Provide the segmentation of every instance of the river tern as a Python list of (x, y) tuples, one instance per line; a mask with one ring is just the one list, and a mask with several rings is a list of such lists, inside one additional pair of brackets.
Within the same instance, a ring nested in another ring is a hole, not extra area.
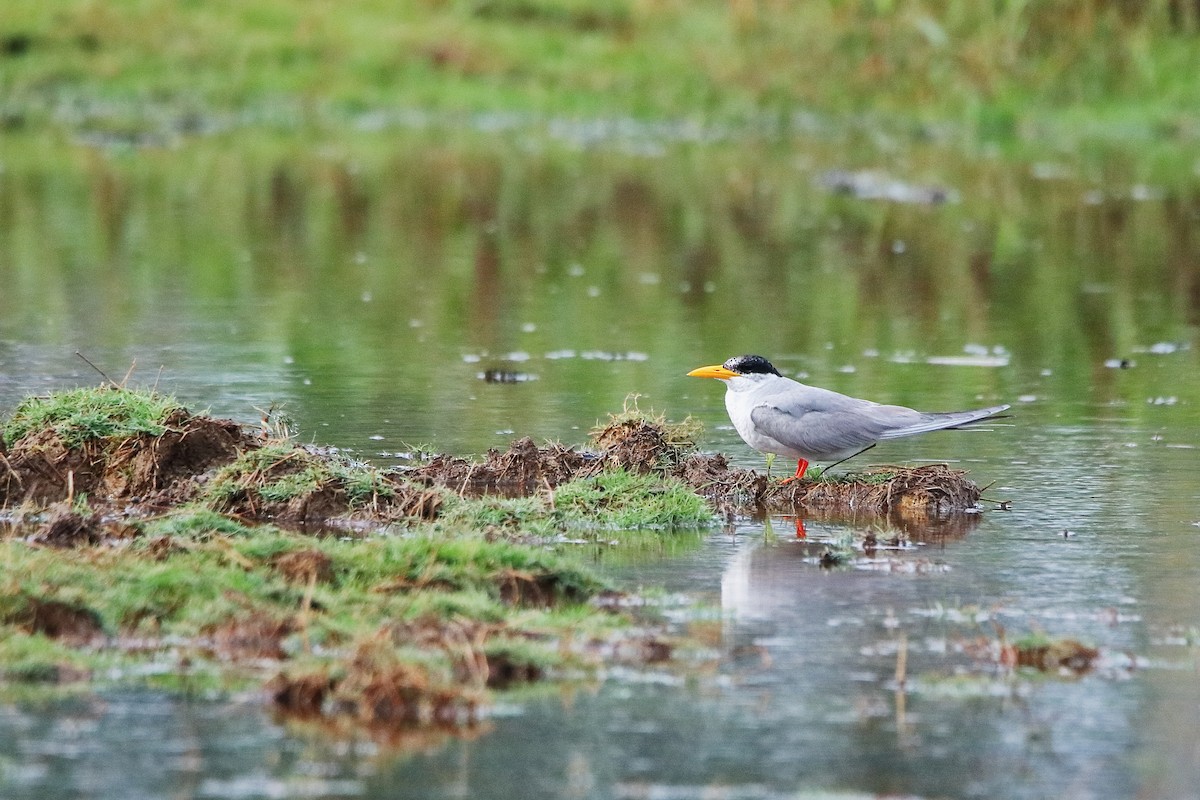
[(1008, 404), (961, 412), (922, 412), (898, 405), (884, 405), (801, 383), (783, 376), (767, 359), (755, 354), (732, 357), (722, 364), (697, 368), (686, 374), (693, 377), (720, 379), (726, 384), (725, 404), (729, 416), (740, 437), (755, 451), (797, 459), (797, 471), (785, 483), (803, 478), (810, 462), (841, 462), (883, 441), (937, 430), (958, 428), (991, 417), (1008, 409)]

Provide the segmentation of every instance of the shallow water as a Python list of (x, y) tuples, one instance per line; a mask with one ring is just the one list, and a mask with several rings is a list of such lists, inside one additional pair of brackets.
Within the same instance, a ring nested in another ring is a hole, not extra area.
[[(703, 420), (706, 447), (761, 468), (727, 423), (716, 383), (685, 378), (687, 370), (745, 351), (763, 352), (787, 373), (852, 394), (940, 410), (1011, 401), (1014, 415), (985, 431), (949, 432), (886, 445), (858, 459), (861, 464), (948, 460), (988, 487), (989, 508), (952, 535), (907, 529), (912, 545), (827, 571), (815, 563), (825, 543), (881, 528), (878, 521), (807, 520), (808, 541), (796, 541), (793, 519), (749, 520), (657, 548), (597, 553), (598, 566), (630, 586), (660, 586), (702, 605), (669, 607), (677, 623), (714, 630), (713, 652), (679, 671), (616, 672), (594, 686), (503, 699), (487, 729), (465, 739), (433, 736), (396, 747), (277, 725), (257, 698), (194, 699), (151, 692), (101, 692), (56, 702), (12, 702), (0, 707), (0, 796), (10, 798), (131, 797), (351, 797), (776, 798), (817, 794), (1003, 798), (1192, 797), (1197, 781), (1200, 487), (1200, 381), (1195, 344), (1198, 263), (1186, 244), (1195, 229), (1195, 178), (1137, 194), (1138, 169), (1118, 159), (1047, 172), (1028, 165), (933, 159), (916, 143), (895, 158), (906, 181), (952, 187), (955, 201), (936, 206), (832, 194), (820, 176), (874, 160), (798, 139), (749, 153), (671, 147), (651, 160), (610, 153), (530, 155), (503, 142), (462, 153), (428, 142), (365, 141), (338, 150), (225, 151), (202, 142), (140, 159), (74, 146), (64, 166), (15, 149), (0, 177), (6, 191), (0, 233), (0, 410), (29, 393), (99, 381), (78, 350), (112, 378), (171, 391), (191, 407), (252, 422), (273, 404), (291, 414), (302, 436), (388, 465), (418, 446), (470, 455), (525, 435), (573, 443), (635, 392), (642, 407)], [(1082, 677), (1009, 673), (985, 656), (984, 645), (1038, 631), (1098, 645), (1101, 662)], [(487, 369), (521, 373), (518, 383), (487, 383)]]

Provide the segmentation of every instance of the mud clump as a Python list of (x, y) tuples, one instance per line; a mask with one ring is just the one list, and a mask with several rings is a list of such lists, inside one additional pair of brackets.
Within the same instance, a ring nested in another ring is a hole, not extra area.
[(1012, 643), (1004, 646), (1001, 653), (1001, 662), (1009, 666), (1030, 667), (1044, 672), (1064, 670), (1078, 675), (1090, 671), (1100, 655), (1099, 649), (1085, 645), (1074, 639), (1065, 638), (1045, 641), (1040, 640)]
[(269, 520), (286, 525), (322, 523), (340, 517), (365, 516), (382, 523), (408, 517), (430, 519), (436, 517), (441, 504), (441, 495), (368, 466), (357, 464), (315, 448), (277, 442), (243, 452), (234, 462), (221, 468), (203, 490), (200, 496), (220, 512), (254, 520)]
[(113, 453), (106, 467), (104, 493), (114, 497), (145, 496), (168, 489), (179, 483), (189, 484), (197, 476), (215, 467), (232, 462), (242, 450), (253, 444), (249, 436), (236, 422), (189, 415), (185, 409), (178, 409), (162, 422), (168, 429), (156, 437), (142, 437), (128, 442)]
[(555, 444), (540, 448), (530, 438), (526, 437), (511, 443), (507, 451), (490, 450), (481, 463), (447, 455), (439, 455), (426, 464), (404, 472), (410, 479), (423, 485), (444, 487), (462, 494), (477, 495), (491, 492), (507, 494), (527, 495), (544, 488), (552, 488), (573, 479), (590, 458), (572, 449)]
[(360, 647), (347, 667), (345, 676), (337, 683), (333, 698), (334, 707), (340, 712), (353, 714), (360, 722), (370, 725), (398, 726), (415, 725), (467, 725), (477, 720), (483, 698), (478, 690), (470, 686), (438, 681), (421, 665), (399, 659), (393, 650), (368, 641)]
[(66, 548), (99, 544), (105, 539), (101, 515), (97, 513), (83, 514), (73, 509), (67, 503), (61, 503), (53, 507), (50, 517), (31, 537), (32, 542), (45, 546)]
[(981, 494), (979, 488), (966, 477), (966, 473), (937, 464), (915, 467), (876, 467), (840, 478), (795, 481), (790, 483), (772, 482), (759, 473), (730, 466), (722, 455), (691, 455), (668, 473), (682, 480), (723, 514), (765, 513), (806, 513), (887, 517), (902, 524), (935, 522), (976, 506)]
[(526, 495), (608, 470), (621, 469), (640, 474), (662, 473), (677, 465), (692, 444), (682, 438), (666, 423), (640, 418), (621, 417), (592, 433), (594, 451), (582, 451), (554, 443), (539, 448), (529, 436), (512, 442), (506, 451), (490, 450), (481, 462), (445, 455), (438, 455), (426, 464), (406, 471), (406, 476), (425, 485), (444, 487), (465, 495), (493, 494)]
[(799, 481), (775, 486), (762, 498), (767, 509), (787, 511), (798, 508), (818, 510), (835, 508), (853, 511), (884, 514), (894, 511), (903, 518), (934, 517), (974, 507), (980, 498), (980, 489), (967, 478), (965, 472), (936, 464), (917, 467), (873, 467), (848, 479), (834, 480)]
[(326, 700), (337, 684), (325, 670), (296, 674), (280, 673), (267, 683), (266, 688), (275, 706), (286, 712), (302, 716), (313, 716), (321, 714)]
[[(270, 520), (290, 526), (324, 524), (331, 519), (357, 516), (384, 523), (405, 518), (434, 518), (440, 509), (442, 494), (330, 452), (281, 440), (268, 440), (235, 422), (195, 415), (159, 394), (103, 387), (28, 399), (15, 411), (4, 432), (5, 450), (0, 461), (0, 507), (46, 506), (86, 494), (89, 505), (114, 517), (142, 517), (186, 503), (199, 503), (221, 512), (251, 520)], [(94, 544), (111, 530), (100, 531), (98, 518), (55, 517), (53, 527), (41, 532), (46, 544)]]
[(0, 618), (6, 624), (14, 625), (26, 633), (43, 635), (47, 637), (81, 644), (86, 643), (104, 634), (102, 621), (98, 613), (86, 606), (54, 599), (44, 599), (22, 594)]
[(660, 420), (622, 416), (593, 432), (594, 452), (578, 452), (555, 443), (539, 449), (529, 437), (514, 442), (506, 452), (491, 450), (481, 463), (443, 455), (405, 473), (409, 478), (424, 485), (443, 487), (464, 495), (500, 494), (527, 495), (616, 468), (639, 474), (657, 474), (680, 480), (721, 514), (729, 516), (769, 513), (826, 513), (886, 515), (906, 524), (931, 523), (977, 506), (981, 490), (961, 472), (939, 464), (915, 467), (876, 467), (841, 478), (796, 481), (791, 483), (773, 482), (760, 473), (731, 466), (724, 455), (695, 453), (688, 428), (682, 431)]
[(512, 570), (504, 570), (497, 575), (496, 580), (501, 601), (511, 606), (547, 608), (561, 603), (582, 602), (587, 596), (580, 588), (569, 583), (562, 574), (552, 572), (534, 573)]
[(723, 454), (710, 455), (692, 454), (670, 472), (707, 500), (720, 514), (729, 515), (752, 513), (761, 508), (772, 488), (767, 476), (752, 471), (731, 467)]
[(522, 658), (514, 652), (504, 650), (487, 654), (487, 667), (486, 686), (492, 689), (505, 689), (520, 684), (534, 683), (545, 678), (545, 671), (541, 665)]
[(234, 422), (190, 415), (180, 408), (162, 421), (167, 430), (157, 436), (145, 433), (121, 439), (97, 438), (73, 445), (55, 428), (45, 428), (31, 432), (14, 443), (5, 458), (4, 468), (0, 475), (0, 505), (17, 505), (23, 502), (44, 505), (79, 494), (118, 502), (168, 492), (172, 501), (183, 502), (191, 497), (195, 475), (234, 460), (240, 450), (255, 443)]
[(1077, 676), (1090, 672), (1101, 658), (1101, 650), (1069, 637), (1054, 638), (1038, 633), (1012, 639), (1006, 637), (1004, 630), (1000, 628), (998, 637), (984, 637), (964, 643), (963, 651), (977, 660), (996, 665), (1007, 670), (1023, 668), (1069, 676)]
[(323, 583), (332, 582), (334, 574), (332, 558), (318, 549), (302, 549), (278, 555), (272, 561), (272, 566), (290, 582), (300, 584), (306, 584), (312, 581)]
[(685, 448), (692, 445), (672, 440), (669, 429), (665, 425), (646, 419), (615, 419), (608, 425), (593, 434), (593, 440), (601, 451), (601, 457), (595, 467), (602, 469), (623, 469), (635, 473), (644, 474), (654, 471), (663, 471), (678, 463)]
[(281, 619), (265, 613), (251, 611), (232, 619), (207, 631), (214, 650), (226, 658), (235, 659), (265, 659), (278, 660), (286, 658), (283, 642), (285, 638), (294, 631), (295, 627), (291, 619)]

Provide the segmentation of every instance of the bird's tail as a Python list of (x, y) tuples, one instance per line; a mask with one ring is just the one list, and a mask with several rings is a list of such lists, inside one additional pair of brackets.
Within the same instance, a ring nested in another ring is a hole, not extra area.
[(947, 429), (955, 429), (990, 418), (994, 418), (1012, 406), (1005, 404), (981, 409), (959, 412), (931, 413), (923, 413), (921, 421), (908, 426), (887, 431), (881, 435), (879, 439), (887, 439), (898, 438), (931, 431)]

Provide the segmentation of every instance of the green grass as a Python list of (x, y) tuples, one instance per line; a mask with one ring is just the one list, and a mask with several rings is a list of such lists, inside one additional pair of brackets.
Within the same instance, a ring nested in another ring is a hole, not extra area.
[(561, 532), (613, 531), (706, 528), (715, 524), (716, 518), (703, 499), (679, 481), (652, 474), (640, 475), (617, 469), (603, 472), (593, 477), (581, 478), (559, 486), (549, 495), (515, 498), (491, 496), (449, 501), (441, 522), (443, 526), (480, 530), (491, 527), (522, 535), (546, 538)]
[(64, 682), (64, 668), (77, 676), (86, 675), (102, 661), (93, 655), (41, 635), (23, 635), (5, 626), (0, 626), (0, 681), (20, 684)]
[(1135, 120), (1169, 126), (1194, 121), (1200, 88), (1190, 77), (1198, 15), (1185, 9), (1176, 19), (1167, 0), (1133, 4), (1110, 0), (1084, 4), (1051, 1), (983, 3), (851, 0), (806, 3), (535, 0), (466, 0), (462, 2), (397, 4), (374, 0), (337, 7), (272, 0), (190, 3), (150, 0), (115, 8), (82, 0), (14, 0), (5, 6), (6, 55), (0, 62), (0, 81), (10, 125), (60, 125), (62, 107), (82, 108), (71, 123), (125, 134), (169, 121), (163, 134), (226, 111), (248, 111), (253, 124), (269, 127), (351, 123), (359, 112), (382, 108), (711, 119), (785, 118), (798, 108), (839, 114), (890, 113), (918, 122), (953, 118), (984, 139), (1019, 137), (1030, 115), (1054, 117), (1076, 128), (1081, 117)]
[(272, 442), (260, 448), (243, 451), (235, 461), (219, 469), (203, 491), (203, 500), (217, 508), (222, 508), (246, 494), (253, 494), (266, 503), (284, 503), (312, 492), (328, 484), (335, 484), (344, 489), (351, 507), (367, 506), (378, 500), (392, 498), (395, 493), (394, 486), (381, 470), (370, 465), (352, 461), (338, 454), (329, 453), (318, 456), (291, 442)]
[(615, 529), (677, 528), (709, 527), (715, 523), (715, 516), (702, 498), (678, 481), (651, 474), (639, 475), (621, 470), (605, 471), (594, 477), (577, 480), (559, 487), (554, 495), (554, 507), (568, 527), (597, 527)]
[[(191, 539), (203, 539), (214, 535), (239, 536), (252, 534), (253, 529), (224, 515), (202, 506), (182, 506), (171, 510), (169, 513), (142, 521), (139, 526), (147, 538), (179, 536)], [(145, 537), (138, 544), (145, 544)]]
[[(159, 658), (169, 641), (186, 648), (232, 625), (285, 624), (282, 647), (297, 658), (308, 647), (320, 645), (327, 649), (317, 661), (335, 669), (344, 655), (394, 624), (407, 622), (434, 627), (467, 623), (486, 625), (500, 637), (493, 647), (519, 650), (523, 661), (535, 661), (543, 668), (577, 661), (555, 643), (582, 635), (617, 636), (628, 622), (585, 606), (588, 599), (608, 586), (574, 559), (543, 548), (426, 533), (358, 539), (317, 539), (264, 526), (227, 535), (228, 526), (204, 512), (190, 514), (181, 524), (149, 523), (150, 531), (173, 538), (170, 550), (156, 549), (147, 537), (122, 550), (45, 550), (12, 539), (0, 543), (6, 569), (0, 583), (0, 682), (55, 681), (57, 663), (86, 668), (100, 660), (122, 657), (121, 639), (132, 636), (153, 644), (125, 662)], [(34, 602), (59, 604), (98, 622), (110, 645), (81, 650), (27, 629), (33, 617), (24, 609)], [(330, 575), (311, 586), (278, 568), (281, 555), (314, 549), (329, 558)], [(421, 649), (416, 643), (397, 640), (396, 647), (415, 656)], [(435, 652), (419, 654), (421, 664), (445, 658)], [(310, 610), (301, 633), (299, 618), (307, 601)], [(207, 660), (198, 650), (191, 656), (199, 663)]]
[(48, 396), (27, 398), (16, 407), (4, 425), (3, 432), (5, 444), (11, 446), (31, 431), (53, 429), (68, 447), (77, 447), (89, 441), (124, 438), (143, 434), (157, 436), (166, 430), (165, 421), (170, 414), (183, 408), (174, 399), (157, 393), (105, 386), (93, 388), (82, 388), (54, 393)]

